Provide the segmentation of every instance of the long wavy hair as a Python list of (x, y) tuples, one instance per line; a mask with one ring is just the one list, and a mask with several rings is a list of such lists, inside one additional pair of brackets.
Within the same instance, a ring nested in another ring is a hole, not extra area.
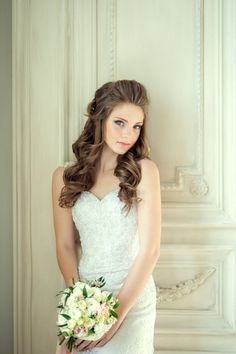
[(140, 83), (134, 80), (119, 80), (106, 83), (96, 90), (95, 95), (91, 102), (87, 106), (87, 114), (84, 115), (88, 117), (81, 135), (78, 138), (72, 145), (73, 154), (75, 154), (76, 160), (73, 164), (66, 167), (63, 176), (64, 183), (59, 200), (60, 207), (73, 207), (81, 192), (90, 190), (95, 183), (97, 170), (96, 166), (100, 159), (104, 145), (104, 129), (106, 120), (116, 106), (123, 103), (131, 103), (139, 107), (143, 110), (144, 116), (143, 124), (140, 130), (139, 136), (135, 144), (124, 154), (119, 154), (117, 158), (117, 164), (113, 174), (120, 180), (118, 198), (125, 203), (124, 208), (129, 212), (133, 204), (143, 200), (137, 197), (136, 188), (141, 179), (141, 169), (140, 165), (137, 161), (146, 158), (150, 159), (149, 152), (150, 151), (146, 136), (146, 123), (148, 111), (149, 100), (145, 87)]

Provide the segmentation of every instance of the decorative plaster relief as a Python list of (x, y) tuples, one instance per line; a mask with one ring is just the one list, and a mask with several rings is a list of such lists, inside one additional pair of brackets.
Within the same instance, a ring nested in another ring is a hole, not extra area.
[(157, 304), (163, 303), (167, 303), (172, 302), (189, 294), (199, 288), (216, 269), (213, 267), (203, 272), (198, 273), (193, 279), (189, 279), (181, 282), (168, 288), (158, 287)]

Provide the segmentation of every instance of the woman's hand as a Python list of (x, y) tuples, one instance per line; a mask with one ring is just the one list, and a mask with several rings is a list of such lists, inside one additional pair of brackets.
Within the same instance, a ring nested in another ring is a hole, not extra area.
[(120, 319), (116, 321), (109, 330), (109, 331), (104, 334), (99, 340), (95, 341), (88, 341), (86, 340), (78, 341), (74, 348), (78, 351), (80, 351), (90, 349), (96, 347), (101, 347), (105, 345), (106, 343), (110, 341), (110, 340), (114, 335), (117, 331), (121, 325), (124, 319)]

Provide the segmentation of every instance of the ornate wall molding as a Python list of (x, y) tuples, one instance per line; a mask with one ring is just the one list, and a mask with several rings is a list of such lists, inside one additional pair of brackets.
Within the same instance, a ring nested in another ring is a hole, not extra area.
[(217, 269), (212, 267), (205, 271), (197, 274), (193, 279), (189, 279), (178, 283), (167, 288), (165, 287), (158, 287), (157, 304), (173, 302), (178, 299), (182, 298), (187, 295), (197, 290), (207, 279), (207, 278)]
[[(206, 336), (218, 333), (225, 333), (229, 334), (236, 331), (236, 315), (232, 308), (234, 308), (236, 289), (235, 273), (236, 243), (232, 244), (214, 244), (202, 245), (198, 244), (166, 245), (162, 245), (162, 256), (154, 273), (157, 290), (157, 310), (159, 333), (168, 334), (172, 333), (173, 328), (181, 333), (197, 334)], [(191, 317), (191, 323), (187, 322)], [(187, 279), (179, 281), (176, 279)], [(171, 317), (167, 315), (171, 313)]]
[(194, 179), (193, 178), (190, 184), (190, 193), (195, 197), (201, 198), (207, 194), (209, 189), (209, 187), (207, 183), (203, 178), (199, 177), (198, 177)]
[[(235, 44), (235, 5), (233, 1), (223, 2), (219, 0), (214, 2), (196, 1), (196, 12), (198, 19), (196, 28), (198, 47), (202, 49), (197, 50), (199, 66), (196, 70), (198, 79), (198, 115), (201, 123), (199, 127), (200, 144), (195, 144), (198, 150), (200, 173), (184, 172), (176, 168), (176, 178), (180, 183), (162, 184), (164, 213), (164, 225), (169, 226), (173, 220), (177, 221), (181, 224), (191, 224), (198, 223), (207, 225), (222, 224), (236, 226), (235, 194), (236, 190), (234, 181), (236, 173), (232, 152), (236, 149), (235, 138), (235, 121), (236, 111), (233, 97), (236, 95), (236, 86), (234, 78), (235, 67), (234, 63), (236, 50)], [(203, 13), (204, 15), (204, 27), (200, 29), (203, 24)], [(180, 193), (182, 189), (184, 196)]]
[[(204, 38), (203, 34), (204, 30), (204, 0), (195, 0), (195, 69), (195, 83), (196, 93), (195, 110), (196, 114), (195, 123), (195, 128), (196, 132), (195, 137), (195, 150), (194, 163), (189, 166), (175, 166), (175, 170), (174, 179), (172, 182), (165, 182), (165, 181), (161, 183), (161, 188), (163, 192), (179, 192), (183, 191), (186, 187), (187, 182), (189, 177), (194, 176), (202, 176), (203, 172), (203, 156), (204, 136), (203, 132), (204, 122), (204, 109), (203, 105), (204, 87), (204, 54), (203, 56), (204, 48)], [(186, 177), (188, 179), (185, 181)]]

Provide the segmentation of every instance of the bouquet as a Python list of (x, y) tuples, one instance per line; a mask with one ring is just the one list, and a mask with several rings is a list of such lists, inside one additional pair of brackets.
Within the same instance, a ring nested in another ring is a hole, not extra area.
[(57, 307), (57, 315), (58, 313), (57, 325), (59, 328), (59, 334), (57, 334), (60, 338), (59, 346), (66, 340), (66, 345), (69, 351), (72, 352), (73, 347), (78, 339), (93, 341), (100, 339), (111, 327), (118, 320), (118, 314), (114, 311), (119, 305), (119, 300), (113, 296), (113, 294), (107, 291), (101, 291), (101, 288), (105, 283), (104, 277), (97, 278), (99, 279), (83, 282), (79, 281), (75, 283), (73, 278), (73, 285), (58, 293), (56, 296), (62, 294), (61, 298)]

